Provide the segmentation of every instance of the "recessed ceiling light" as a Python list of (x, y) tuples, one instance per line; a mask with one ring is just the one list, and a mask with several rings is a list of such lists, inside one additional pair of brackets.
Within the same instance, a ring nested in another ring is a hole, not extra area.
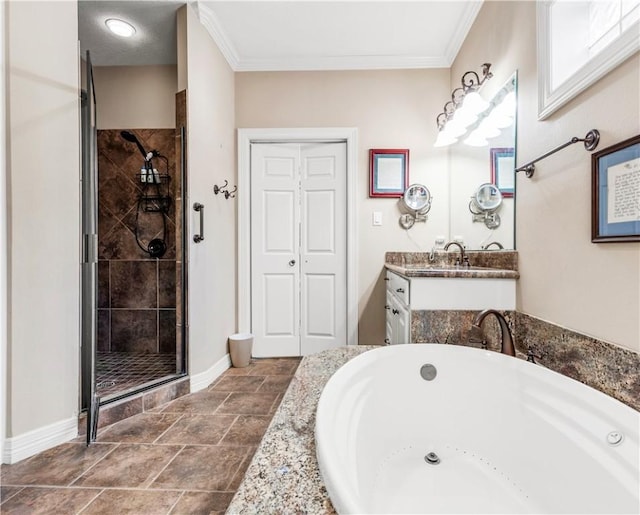
[(132, 25), (124, 21), (119, 19), (112, 18), (106, 20), (105, 23), (109, 30), (115, 34), (121, 37), (130, 37), (135, 34), (136, 30)]

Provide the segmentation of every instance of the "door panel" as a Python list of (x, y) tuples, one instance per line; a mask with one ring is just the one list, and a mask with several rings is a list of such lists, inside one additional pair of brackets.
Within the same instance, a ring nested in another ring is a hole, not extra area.
[(275, 254), (279, 255), (283, 253), (293, 254), (297, 252), (297, 242), (295, 237), (296, 229), (295, 224), (296, 218), (295, 213), (297, 205), (295, 192), (291, 191), (264, 191), (262, 204), (263, 208), (261, 217), (262, 219), (262, 230), (264, 234), (263, 241), (264, 246), (263, 249), (264, 254)]
[(330, 190), (328, 191), (308, 191), (304, 192), (304, 197), (305, 215), (303, 218), (303, 224), (302, 233), (306, 235), (304, 239), (305, 246), (304, 253), (308, 255), (319, 253), (325, 253), (334, 254), (336, 250), (335, 231), (336, 226), (335, 213), (336, 209), (335, 202), (335, 191)]
[(305, 314), (307, 333), (303, 336), (308, 337), (323, 337), (334, 338), (336, 335), (335, 318), (335, 311), (326, 308), (335, 304), (336, 292), (335, 275), (331, 274), (304, 274), (304, 280), (306, 283), (303, 289), (306, 293), (307, 297), (305, 302), (306, 310)]
[(296, 308), (295, 303), (297, 287), (294, 274), (263, 274), (264, 310), (264, 319), (263, 324), (265, 337), (296, 336), (297, 332), (298, 321), (294, 318), (296, 313)]

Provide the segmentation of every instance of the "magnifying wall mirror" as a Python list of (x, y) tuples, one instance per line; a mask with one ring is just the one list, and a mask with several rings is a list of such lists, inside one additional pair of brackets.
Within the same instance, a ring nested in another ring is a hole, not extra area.
[(405, 229), (409, 229), (417, 222), (426, 222), (427, 218), (427, 214), (431, 207), (432, 198), (430, 192), (426, 186), (419, 184), (412, 184), (406, 190), (402, 198), (402, 203), (405, 210), (409, 212), (404, 214), (400, 217), (399, 224)]
[(431, 206), (431, 195), (428, 189), (424, 185), (418, 184), (412, 184), (405, 192), (403, 196), (403, 201), (406, 207), (411, 210), (421, 214), (424, 214), (428, 212)]

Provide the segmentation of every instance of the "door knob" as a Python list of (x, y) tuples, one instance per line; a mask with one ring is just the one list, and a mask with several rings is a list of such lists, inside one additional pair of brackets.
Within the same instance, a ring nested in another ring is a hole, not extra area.
[(296, 262), (295, 260), (290, 260), (289, 263), (288, 263), (290, 267), (291, 267), (295, 266)]

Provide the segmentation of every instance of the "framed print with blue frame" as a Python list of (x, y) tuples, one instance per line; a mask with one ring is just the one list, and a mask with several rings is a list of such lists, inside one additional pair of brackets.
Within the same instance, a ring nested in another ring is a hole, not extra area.
[(408, 185), (409, 149), (370, 149), (369, 153), (370, 163), (370, 197), (377, 197), (398, 198), (402, 197)]
[(640, 241), (640, 134), (631, 138), (592, 154), (592, 243)]

